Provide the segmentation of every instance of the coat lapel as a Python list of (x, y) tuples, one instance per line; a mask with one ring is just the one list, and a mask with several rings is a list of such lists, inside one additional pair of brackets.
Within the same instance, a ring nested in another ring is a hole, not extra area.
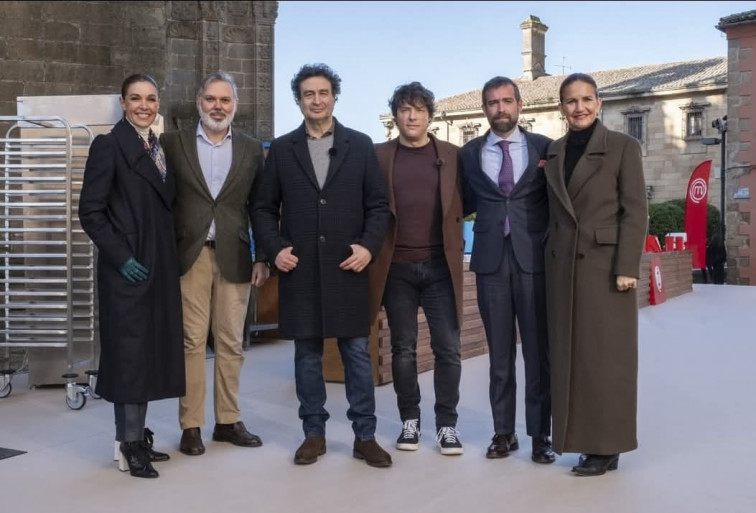
[(225, 192), (233, 189), (235, 180), (238, 175), (244, 172), (244, 164), (246, 161), (246, 154), (249, 149), (246, 145), (242, 144), (240, 137), (235, 142), (233, 139), (233, 131), (232, 134), (232, 160), (230, 168), (225, 180), (218, 194), (219, 199)]
[(349, 150), (349, 140), (348, 135), (341, 124), (333, 117), (334, 129), (333, 134), (334, 138), (332, 151), (332, 155), (330, 159), (329, 166), (326, 178), (324, 182), (323, 188), (327, 187), (329, 183), (339, 171), (344, 160)]
[(161, 199), (170, 211), (173, 197), (170, 193), (169, 185), (163, 182), (160, 176), (160, 172), (154, 162), (145, 149), (141, 138), (133, 127), (123, 119), (114, 126), (112, 131), (118, 143), (129, 166), (136, 173), (145, 179), (156, 191)]
[(527, 186), (527, 184), (534, 180), (538, 171), (539, 154), (535, 147), (531, 142), (530, 138), (527, 133), (523, 131), (523, 135), (525, 139), (528, 155), (528, 159), (526, 167), (522, 175), (515, 185), (511, 193), (512, 195), (516, 195), (521, 190)]
[(200, 166), (197, 145), (197, 125), (187, 130), (182, 130), (179, 134), (180, 142), (185, 156), (185, 160), (190, 170), (192, 178), (198, 183), (209, 198), (212, 198), (208, 185), (203, 174)]
[(398, 137), (378, 146), (376, 152), (379, 163), (379, 167), (384, 174), (384, 178), (387, 184), (387, 194), (389, 202), (389, 208), (392, 215), (396, 218), (396, 207), (393, 183), (393, 166), (398, 146)]
[(304, 123), (302, 123), (292, 138), (292, 145), (293, 153), (303, 171), (310, 180), (315, 188), (319, 190), (319, 187), (317, 179), (309, 152)]
[(606, 140), (607, 130), (599, 121), (585, 149), (584, 155), (578, 160), (567, 188), (570, 198), (575, 198), (584, 186), (599, 170), (602, 166), (607, 149)]
[(432, 143), (434, 144), (438, 158), (436, 163), (439, 171), (439, 180), (440, 196), (442, 208), (442, 219), (445, 219), (453, 201), (454, 195), (457, 189), (457, 177), (453, 169), (456, 164), (456, 157), (453, 150), (446, 146), (439, 147), (434, 136), (429, 134)]
[(547, 157), (548, 158), (545, 170), (546, 178), (548, 183), (558, 200), (573, 219), (576, 219), (573, 207), (564, 182), (564, 173), (563, 169), (565, 153), (566, 136), (552, 143), (549, 147)]

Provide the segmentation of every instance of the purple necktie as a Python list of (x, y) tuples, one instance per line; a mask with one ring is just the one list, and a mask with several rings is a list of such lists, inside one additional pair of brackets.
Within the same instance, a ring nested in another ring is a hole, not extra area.
[[(502, 193), (508, 196), (514, 187), (514, 173), (512, 160), (508, 149), (510, 141), (502, 140), (497, 143), (500, 147), (502, 151), (502, 161), (500, 171), (498, 177), (498, 186)], [(509, 235), (510, 231), (508, 215), (505, 219), (504, 228), (504, 233), (505, 237)]]

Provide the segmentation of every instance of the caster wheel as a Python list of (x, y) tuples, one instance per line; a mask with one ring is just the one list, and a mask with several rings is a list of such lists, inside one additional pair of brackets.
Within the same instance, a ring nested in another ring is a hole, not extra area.
[(93, 399), (98, 400), (102, 397), (94, 392), (94, 388), (90, 387), (88, 392), (90, 397)]
[(12, 390), (12, 386), (10, 382), (9, 382), (1, 389), (0, 390), (0, 398), (5, 398), (9, 396)]
[(71, 400), (67, 394), (66, 397), (66, 403), (69, 408), (73, 410), (80, 410), (85, 406), (86, 402), (86, 396), (80, 392), (76, 394), (76, 395), (74, 400)]

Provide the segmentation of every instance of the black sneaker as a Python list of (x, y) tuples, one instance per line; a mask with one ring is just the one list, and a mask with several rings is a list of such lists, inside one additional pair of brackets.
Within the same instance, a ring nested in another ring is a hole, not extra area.
[(403, 422), (401, 435), (397, 438), (396, 448), (400, 450), (411, 451), (419, 450), (419, 439), (420, 435), (419, 430), (419, 419), (410, 419)]
[(459, 433), (455, 427), (442, 427), (438, 430), (436, 438), (437, 444), (440, 449), (441, 454), (446, 455), (460, 455), (464, 453), (463, 448), (459, 438)]

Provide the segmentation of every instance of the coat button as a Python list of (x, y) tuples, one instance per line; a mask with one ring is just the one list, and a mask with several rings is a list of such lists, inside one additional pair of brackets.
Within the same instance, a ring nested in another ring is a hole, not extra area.
[(324, 242), (326, 241), (326, 237), (324, 235), (320, 235), (322, 236), (319, 236), (319, 240), (320, 242)]
[(582, 253), (578, 253), (577, 256), (578, 259), (584, 259), (585, 257), (586, 256)]
[(554, 257), (556, 257), (556, 253), (555, 250), (552, 250), (551, 252), (551, 256)]
[(322, 205), (326, 205), (327, 202), (325, 198), (321, 198), (320, 200), (320, 204)]

